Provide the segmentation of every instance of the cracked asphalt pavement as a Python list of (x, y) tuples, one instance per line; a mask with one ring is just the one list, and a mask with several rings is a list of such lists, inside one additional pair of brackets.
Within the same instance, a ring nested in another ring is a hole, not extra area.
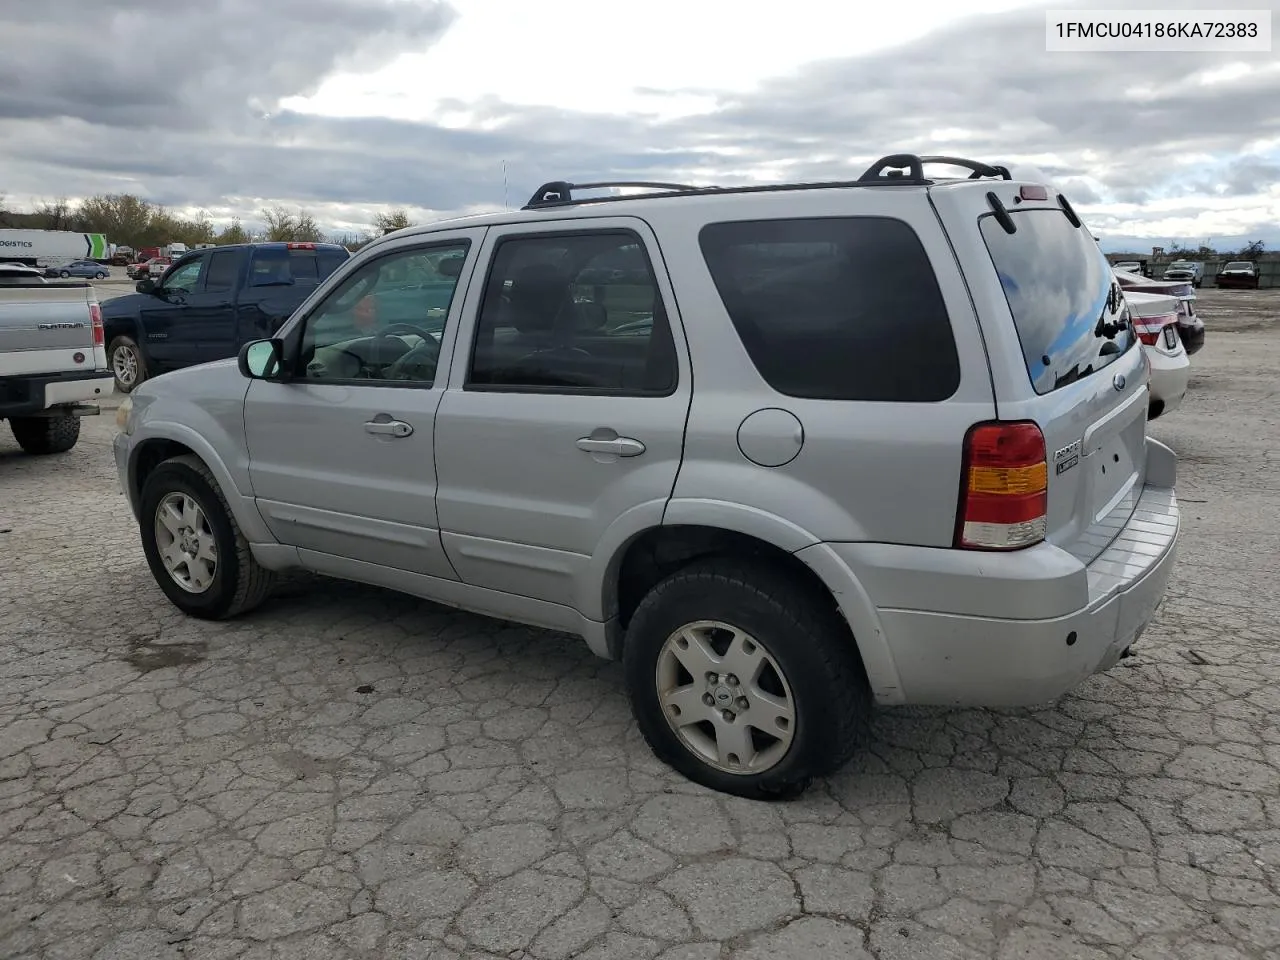
[(696, 960), (788, 957), (1203, 960), (1280, 958), (1280, 615), (1276, 373), (1280, 366), (1280, 292), (1201, 292), (1209, 333), (1185, 407), (1151, 428), (1179, 453), (1185, 537), (1170, 594), (1131, 659), (1054, 705), (1028, 711), (898, 710), (880, 713), (867, 751), (794, 803), (760, 804), (719, 796), (685, 782), (651, 757), (631, 721), (618, 666), (593, 659), (580, 641), (485, 619), (371, 588), (299, 576), (253, 616), (220, 625), (187, 620), (169, 607), (150, 577), (109, 457), (112, 415), (86, 420), (82, 444), (63, 457), (23, 458), (5, 432), (0, 449), (0, 957), (71, 960), (473, 958)]

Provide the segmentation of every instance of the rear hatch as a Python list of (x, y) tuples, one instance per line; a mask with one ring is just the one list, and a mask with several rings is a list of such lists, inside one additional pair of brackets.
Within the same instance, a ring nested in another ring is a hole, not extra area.
[(1045, 539), (1088, 563), (1105, 549), (1131, 516), (1144, 482), (1148, 368), (1113, 272), (1090, 232), (1051, 188), (1014, 182), (979, 181), (932, 188), (936, 208), (954, 242), (977, 307), (987, 346), (999, 420), (1032, 420), (1044, 435), (1048, 481)]
[(18, 285), (0, 285), (0, 376), (53, 375), (107, 369), (101, 317), (94, 288), (88, 283), (33, 283)]

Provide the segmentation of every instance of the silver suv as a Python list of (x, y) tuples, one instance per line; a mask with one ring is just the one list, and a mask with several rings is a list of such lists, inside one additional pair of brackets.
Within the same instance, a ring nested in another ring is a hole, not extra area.
[[(485, 614), (580, 635), (599, 656), (622, 659), (636, 720), (655, 753), (691, 779), (722, 791), (759, 798), (793, 794), (852, 755), (872, 704), (1015, 705), (1049, 701), (1123, 657), (1153, 615), (1174, 564), (1179, 525), (1173, 452), (1146, 436), (1148, 366), (1108, 263), (1064, 196), (980, 162), (892, 155), (852, 182), (729, 188), (639, 184), (648, 194), (589, 196), (590, 185), (546, 184), (522, 210), (407, 228), (370, 244), (325, 282), (273, 339), (249, 342), (235, 360), (181, 370), (142, 384), (121, 409), (115, 455), (153, 575), (172, 603), (193, 616), (225, 619), (266, 599), (275, 572), (295, 568), (383, 586)], [(927, 179), (923, 163), (960, 164), (965, 179)]]

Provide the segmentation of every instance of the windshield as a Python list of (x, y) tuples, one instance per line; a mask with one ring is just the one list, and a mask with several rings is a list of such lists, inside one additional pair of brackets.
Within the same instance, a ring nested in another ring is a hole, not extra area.
[(1123, 302), (1106, 259), (1085, 230), (1074, 227), (1061, 210), (1039, 209), (1011, 213), (1017, 232), (1008, 235), (992, 214), (980, 217), (980, 229), (1003, 288), (1021, 344), (1027, 371), (1036, 392), (1043, 395), (1100, 370), (1126, 352), (1135, 341), (1131, 325), (1122, 317)]
[(1225, 265), (1225, 270), (1242, 270), (1246, 271), (1252, 269), (1252, 264), (1249, 262), (1230, 262)]

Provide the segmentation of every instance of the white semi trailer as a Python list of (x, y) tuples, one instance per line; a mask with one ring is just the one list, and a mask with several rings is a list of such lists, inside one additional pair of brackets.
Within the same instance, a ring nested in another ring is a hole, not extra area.
[(11, 262), (43, 267), (60, 265), (66, 262), (83, 259), (108, 260), (114, 252), (105, 235), (100, 233), (81, 233), (69, 231), (14, 229), (0, 229), (0, 262)]

